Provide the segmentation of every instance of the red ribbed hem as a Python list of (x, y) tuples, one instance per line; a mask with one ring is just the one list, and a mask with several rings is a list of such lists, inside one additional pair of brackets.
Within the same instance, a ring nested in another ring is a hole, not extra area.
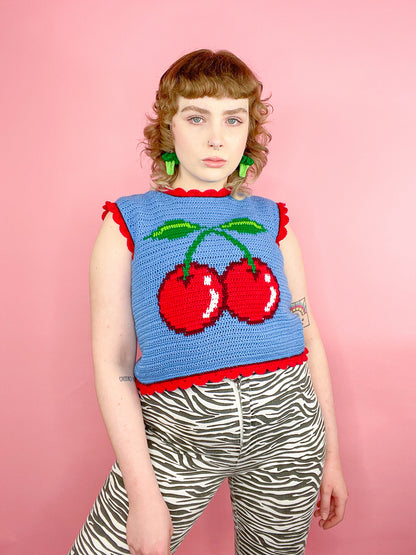
[(285, 203), (277, 203), (277, 204), (279, 211), (279, 231), (276, 239), (276, 243), (278, 244), (285, 238), (287, 234), (287, 230), (286, 227), (289, 221), (289, 217), (287, 215), (287, 209)]
[(134, 256), (134, 243), (131, 236), (126, 224), (120, 211), (116, 203), (106, 201), (103, 207), (104, 213), (103, 211), (102, 218), (103, 220), (110, 211), (113, 217), (114, 222), (118, 224), (120, 229), (121, 234), (127, 239), (127, 246), (132, 254), (132, 259)]
[(197, 190), (198, 189), (186, 190), (180, 187), (173, 189), (165, 189), (160, 192), (162, 192), (173, 196), (186, 197), (188, 196), (193, 197), (223, 197), (227, 196), (231, 194), (231, 190), (224, 188), (219, 190), (211, 189), (203, 191)]
[(262, 374), (280, 369), (283, 370), (305, 362), (307, 359), (308, 350), (306, 348), (301, 354), (281, 359), (221, 369), (215, 371), (167, 380), (150, 384), (144, 384), (135, 379), (136, 386), (142, 395), (149, 395), (156, 392), (161, 393), (165, 391), (172, 391), (178, 388), (186, 389), (194, 385), (203, 385), (209, 382), (214, 383), (220, 382), (225, 378), (233, 379), (239, 376), (249, 376), (253, 374)]

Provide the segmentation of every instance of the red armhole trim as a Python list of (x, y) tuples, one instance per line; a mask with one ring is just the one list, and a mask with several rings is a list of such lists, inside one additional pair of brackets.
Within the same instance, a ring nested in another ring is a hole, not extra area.
[(289, 221), (289, 217), (287, 215), (287, 209), (285, 203), (277, 203), (278, 208), (279, 212), (279, 231), (276, 239), (276, 243), (278, 244), (286, 237), (287, 233), (286, 225), (287, 225)]
[(111, 211), (113, 218), (114, 222), (118, 224), (120, 229), (121, 234), (127, 239), (127, 246), (132, 254), (132, 259), (134, 256), (134, 243), (132, 239), (129, 231), (121, 213), (116, 203), (106, 201), (103, 206), (103, 210), (102, 219), (104, 220), (107, 214)]
[(276, 360), (250, 364), (227, 368), (205, 373), (192, 375), (148, 384), (144, 384), (135, 379), (136, 386), (142, 395), (150, 395), (156, 392), (161, 393), (165, 391), (172, 391), (178, 388), (185, 389), (195, 385), (204, 385), (209, 382), (214, 383), (220, 382), (226, 377), (234, 380), (238, 376), (249, 376), (253, 374), (262, 374), (275, 371), (279, 369), (282, 370), (301, 364), (308, 359), (308, 350), (306, 347), (303, 352), (298, 355)]

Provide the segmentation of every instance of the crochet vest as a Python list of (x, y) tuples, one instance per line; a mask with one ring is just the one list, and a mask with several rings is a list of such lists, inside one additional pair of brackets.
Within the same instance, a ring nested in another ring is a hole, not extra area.
[[(291, 297), (283, 267), (283, 257), (276, 241), (281, 224), (282, 214), (275, 202), (258, 196), (247, 197), (243, 200), (235, 200), (225, 189), (215, 196), (181, 196), (153, 190), (146, 193), (122, 197), (116, 201), (121, 232), (127, 237), (134, 255), (132, 259), (132, 307), (138, 343), (142, 354), (135, 366), (136, 383), (143, 394), (213, 381), (289, 366), (306, 359), (302, 324), (298, 316), (290, 311)], [(104, 207), (117, 222), (115, 204), (107, 203)]]

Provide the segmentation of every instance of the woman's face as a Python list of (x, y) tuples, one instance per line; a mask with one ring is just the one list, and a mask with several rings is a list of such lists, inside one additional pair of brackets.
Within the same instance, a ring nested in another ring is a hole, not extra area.
[(224, 186), (229, 175), (237, 168), (244, 153), (248, 136), (249, 122), (249, 103), (247, 98), (241, 99), (208, 97), (188, 99), (183, 97), (178, 97), (178, 112), (173, 116), (171, 127), (174, 139), (175, 151), (180, 163), (178, 176), (173, 187), (181, 187), (187, 190), (195, 188), (202, 190), (212, 188), (219, 189)]

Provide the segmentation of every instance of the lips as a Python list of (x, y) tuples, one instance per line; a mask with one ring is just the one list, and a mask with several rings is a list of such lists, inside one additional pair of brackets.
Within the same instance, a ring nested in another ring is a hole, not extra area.
[(218, 157), (210, 157), (202, 160), (202, 161), (207, 167), (218, 168), (222, 167), (226, 162), (227, 161), (223, 159)]

